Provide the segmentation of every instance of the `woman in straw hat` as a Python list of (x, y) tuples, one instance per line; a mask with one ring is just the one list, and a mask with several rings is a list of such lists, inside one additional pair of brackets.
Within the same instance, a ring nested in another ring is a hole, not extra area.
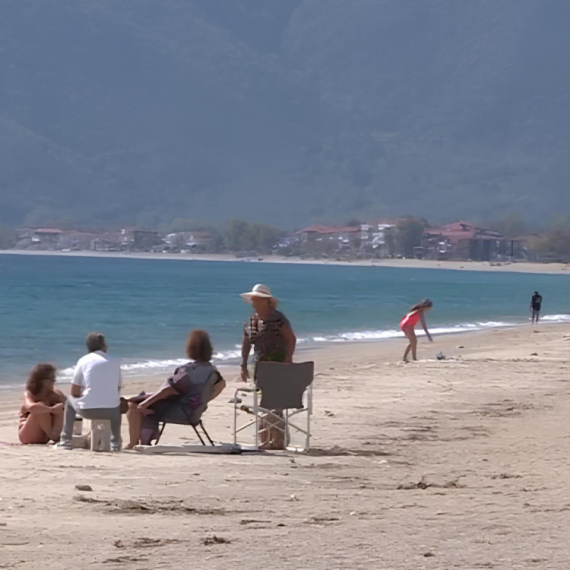
[(254, 346), (254, 362), (267, 361), (290, 363), (292, 362), (296, 344), (296, 338), (289, 321), (282, 312), (277, 310), (278, 300), (273, 296), (269, 287), (259, 284), (253, 287), (252, 291), (241, 294), (242, 299), (253, 306), (254, 314), (245, 325), (242, 343), (242, 354), (241, 377), (244, 382), (249, 378), (247, 366), (251, 347)]
[[(242, 347), (241, 379), (246, 382), (249, 376), (247, 365), (251, 347), (254, 346), (254, 363), (265, 361), (288, 363), (292, 362), (296, 344), (296, 338), (289, 321), (281, 312), (277, 310), (278, 301), (267, 286), (258, 284), (249, 292), (241, 295), (244, 301), (252, 305), (254, 313), (244, 327)], [(267, 449), (283, 449), (285, 445), (283, 427), (277, 419), (268, 415), (260, 424), (261, 447)], [(272, 410), (273, 414), (282, 417), (282, 410)]]

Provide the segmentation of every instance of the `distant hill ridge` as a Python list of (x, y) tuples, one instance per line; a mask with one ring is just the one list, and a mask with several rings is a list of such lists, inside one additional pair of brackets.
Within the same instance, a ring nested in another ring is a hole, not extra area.
[(570, 146), (570, 33), (570, 3), (565, 0), (431, 0), (427, 3), (396, 0), (280, 0), (92, 0), (0, 0), (0, 224), (41, 224), (67, 219), (84, 224), (133, 223), (151, 226), (178, 217), (217, 221), (237, 216), (293, 228), (329, 220), (344, 223), (350, 217), (391, 216), (406, 213), (441, 221), (457, 218), (487, 219), (518, 211), (527, 219), (542, 221), (570, 207), (568, 150)]

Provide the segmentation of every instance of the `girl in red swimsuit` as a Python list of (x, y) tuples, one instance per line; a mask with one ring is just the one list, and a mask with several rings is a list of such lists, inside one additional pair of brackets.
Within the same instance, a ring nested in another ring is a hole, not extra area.
[(428, 330), (424, 315), (424, 313), (433, 307), (433, 303), (430, 299), (425, 299), (411, 308), (409, 313), (400, 321), (400, 328), (407, 338), (409, 342), (404, 354), (403, 360), (407, 363), (409, 353), (411, 350), (413, 361), (417, 360), (417, 338), (415, 332), (416, 325), (420, 322), (430, 342), (434, 341), (433, 340)]

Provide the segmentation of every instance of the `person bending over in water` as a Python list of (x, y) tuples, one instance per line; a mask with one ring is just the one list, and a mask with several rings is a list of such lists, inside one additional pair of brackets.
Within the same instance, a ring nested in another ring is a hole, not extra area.
[(424, 313), (433, 307), (433, 301), (426, 299), (412, 307), (410, 311), (400, 322), (400, 328), (409, 341), (404, 354), (403, 359), (407, 363), (409, 353), (411, 350), (413, 361), (417, 360), (417, 338), (415, 332), (416, 325), (420, 322), (430, 342), (433, 341), (426, 324)]
[(20, 413), (18, 436), (22, 444), (46, 444), (51, 440), (58, 443), (63, 424), (64, 405), (67, 398), (59, 391), (54, 388), (56, 380), (56, 368), (50, 364), (41, 363), (34, 366), (27, 381), (23, 404)]

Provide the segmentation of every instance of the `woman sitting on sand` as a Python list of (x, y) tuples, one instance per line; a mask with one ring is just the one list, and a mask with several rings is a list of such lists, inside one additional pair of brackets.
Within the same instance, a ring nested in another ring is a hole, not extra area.
[[(175, 423), (187, 424), (192, 413), (196, 408), (216, 398), (226, 386), (225, 381), (210, 361), (213, 354), (213, 350), (208, 333), (201, 330), (193, 330), (187, 339), (186, 354), (193, 361), (177, 368), (156, 393), (150, 395), (143, 393), (129, 400), (128, 417), (130, 441), (126, 449), (131, 449), (138, 444), (149, 445), (152, 440), (158, 438), (158, 424), (163, 421)], [(207, 401), (201, 401), (205, 397)]]
[(411, 349), (413, 361), (417, 360), (417, 338), (415, 332), (416, 325), (420, 322), (430, 342), (433, 341), (426, 324), (424, 313), (433, 307), (433, 303), (430, 299), (425, 299), (411, 308), (409, 313), (400, 321), (400, 328), (409, 341), (403, 357), (404, 362), (408, 362), (408, 356)]
[(18, 436), (22, 444), (45, 444), (51, 441), (58, 442), (62, 431), (64, 407), (66, 398), (59, 390), (55, 390), (54, 386), (56, 381), (56, 368), (50, 364), (40, 363), (33, 368), (27, 381), (23, 404), (20, 412)]

